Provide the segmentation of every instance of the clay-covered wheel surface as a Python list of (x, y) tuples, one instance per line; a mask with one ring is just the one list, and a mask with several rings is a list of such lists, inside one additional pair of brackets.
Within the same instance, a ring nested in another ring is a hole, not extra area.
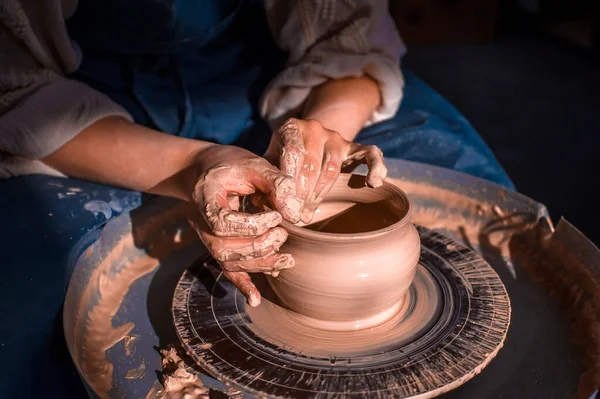
[[(491, 266), (472, 250), (438, 233), (419, 227), (422, 248), (418, 272), (399, 314), (384, 327), (368, 332), (333, 332), (306, 340), (310, 344), (299, 344), (302, 340), (284, 340), (278, 330), (294, 323), (293, 314), (267, 293), (259, 308), (247, 309), (244, 298), (231, 283), (221, 276), (215, 276), (202, 265), (186, 270), (176, 289), (173, 305), (174, 321), (182, 344), (196, 363), (218, 379), (256, 397), (284, 397), (289, 398), (324, 397), (367, 398), (371, 397), (430, 398), (460, 386), (478, 373), (491, 361), (503, 344), (510, 321), (510, 302), (503, 284)], [(356, 345), (335, 345), (342, 340)], [(312, 337), (310, 329), (301, 333)], [(411, 325), (410, 334), (406, 334), (407, 325)]]

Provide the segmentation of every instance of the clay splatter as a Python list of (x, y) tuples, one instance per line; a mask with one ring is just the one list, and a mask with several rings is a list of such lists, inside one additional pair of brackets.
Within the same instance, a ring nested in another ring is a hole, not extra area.
[(124, 342), (125, 352), (127, 356), (131, 356), (135, 353), (136, 345), (139, 340), (139, 337), (135, 336), (128, 336), (124, 338)]
[(140, 379), (146, 376), (146, 369), (145, 364), (142, 360), (142, 363), (136, 368), (127, 371), (126, 375), (125, 376), (126, 379)]

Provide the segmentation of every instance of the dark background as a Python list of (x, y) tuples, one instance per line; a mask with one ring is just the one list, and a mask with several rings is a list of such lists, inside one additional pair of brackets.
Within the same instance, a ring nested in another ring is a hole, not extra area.
[(600, 31), (597, 27), (600, 1), (560, 0), (390, 0), (390, 6), (400, 32), (408, 46), (408, 53), (402, 62), (445, 97), (469, 120), (490, 146), (515, 183), (519, 191), (547, 206), (555, 222), (564, 217), (585, 233), (596, 245), (600, 244), (600, 229), (597, 205), (600, 201)]

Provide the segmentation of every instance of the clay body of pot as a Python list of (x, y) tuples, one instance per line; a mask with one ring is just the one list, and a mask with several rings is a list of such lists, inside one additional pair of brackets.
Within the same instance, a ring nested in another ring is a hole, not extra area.
[(290, 308), (325, 328), (340, 330), (348, 330), (368, 328), (381, 323), (394, 315), (401, 306), (415, 274), (420, 254), (420, 240), (417, 230), (410, 221), (410, 205), (406, 194), (387, 181), (382, 187), (370, 188), (365, 186), (365, 176), (342, 174), (318, 210), (312, 222), (306, 226), (283, 223), (290, 236), (280, 251), (292, 254), (296, 265), (291, 269), (282, 271), (277, 278), (269, 277), (269, 283), (280, 300)]

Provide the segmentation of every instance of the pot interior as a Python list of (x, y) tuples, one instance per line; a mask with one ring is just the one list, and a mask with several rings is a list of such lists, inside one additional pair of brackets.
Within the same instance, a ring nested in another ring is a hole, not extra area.
[(309, 230), (332, 234), (352, 234), (374, 232), (388, 228), (406, 219), (409, 211), (409, 204), (406, 195), (394, 185), (386, 182), (383, 186), (375, 188), (367, 187), (365, 176), (359, 175), (341, 174), (324, 201), (320, 204), (311, 222), (305, 225), (301, 224), (296, 225)]

